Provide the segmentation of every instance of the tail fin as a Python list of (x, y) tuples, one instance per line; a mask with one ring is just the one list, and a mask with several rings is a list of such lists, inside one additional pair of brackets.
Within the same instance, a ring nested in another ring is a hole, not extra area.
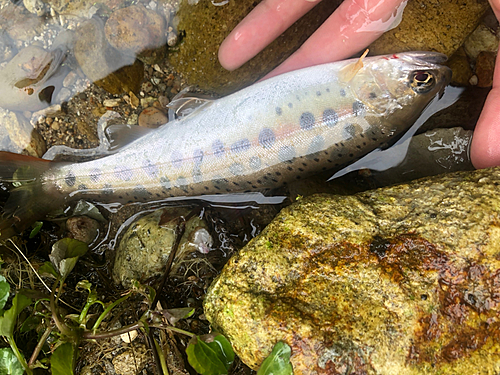
[(57, 198), (57, 195), (47, 193), (43, 183), (42, 176), (47, 170), (54, 166), (55, 163), (34, 157), (16, 154), (8, 152), (0, 152), (0, 181), (6, 182), (10, 187), (10, 194), (2, 210), (0, 218), (0, 239), (5, 239), (17, 234), (28, 227), (35, 221), (42, 218), (53, 209), (61, 202), (61, 198)]

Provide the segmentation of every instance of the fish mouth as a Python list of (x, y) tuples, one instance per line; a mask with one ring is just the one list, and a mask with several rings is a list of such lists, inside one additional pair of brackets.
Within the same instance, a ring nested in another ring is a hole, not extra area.
[(403, 54), (409, 57), (409, 58), (416, 59), (423, 61), (424, 63), (435, 64), (441, 64), (447, 61), (447, 59), (448, 59), (446, 55), (441, 53), (428, 51), (414, 51), (410, 52), (406, 52)]

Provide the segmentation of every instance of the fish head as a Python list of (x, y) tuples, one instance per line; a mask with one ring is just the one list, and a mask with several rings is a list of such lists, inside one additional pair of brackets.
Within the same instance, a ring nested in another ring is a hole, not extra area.
[(394, 113), (402, 111), (420, 114), (436, 95), (440, 95), (451, 79), (451, 70), (441, 64), (447, 60), (446, 55), (434, 52), (408, 52), (368, 58), (364, 61), (363, 68), (353, 79), (358, 90), (357, 98), (370, 108), (373, 115), (382, 116), (394, 115)]

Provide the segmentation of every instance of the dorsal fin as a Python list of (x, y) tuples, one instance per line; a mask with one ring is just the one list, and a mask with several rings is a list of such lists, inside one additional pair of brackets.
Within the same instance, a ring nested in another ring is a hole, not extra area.
[(186, 117), (203, 108), (212, 103), (214, 99), (207, 95), (199, 93), (194, 93), (190, 92), (190, 88), (188, 87), (179, 92), (172, 100), (167, 106), (169, 109), (169, 121)]
[(349, 64), (345, 66), (340, 70), (339, 75), (339, 79), (344, 82), (347, 83), (351, 81), (354, 77), (363, 67), (363, 60), (367, 55), (370, 49), (366, 49), (359, 59), (355, 62)]

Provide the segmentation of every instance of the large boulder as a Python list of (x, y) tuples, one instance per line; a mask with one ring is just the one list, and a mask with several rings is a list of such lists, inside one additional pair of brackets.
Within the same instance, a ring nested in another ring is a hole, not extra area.
[(204, 303), (206, 317), (231, 340), (236, 352), (247, 365), (256, 370), (277, 341), (283, 340), (291, 346), (294, 374), (495, 374), (500, 372), (500, 193), (500, 168), (455, 173), (347, 196), (333, 195), (314, 195), (284, 209), (264, 231), (231, 259), (211, 286)]

